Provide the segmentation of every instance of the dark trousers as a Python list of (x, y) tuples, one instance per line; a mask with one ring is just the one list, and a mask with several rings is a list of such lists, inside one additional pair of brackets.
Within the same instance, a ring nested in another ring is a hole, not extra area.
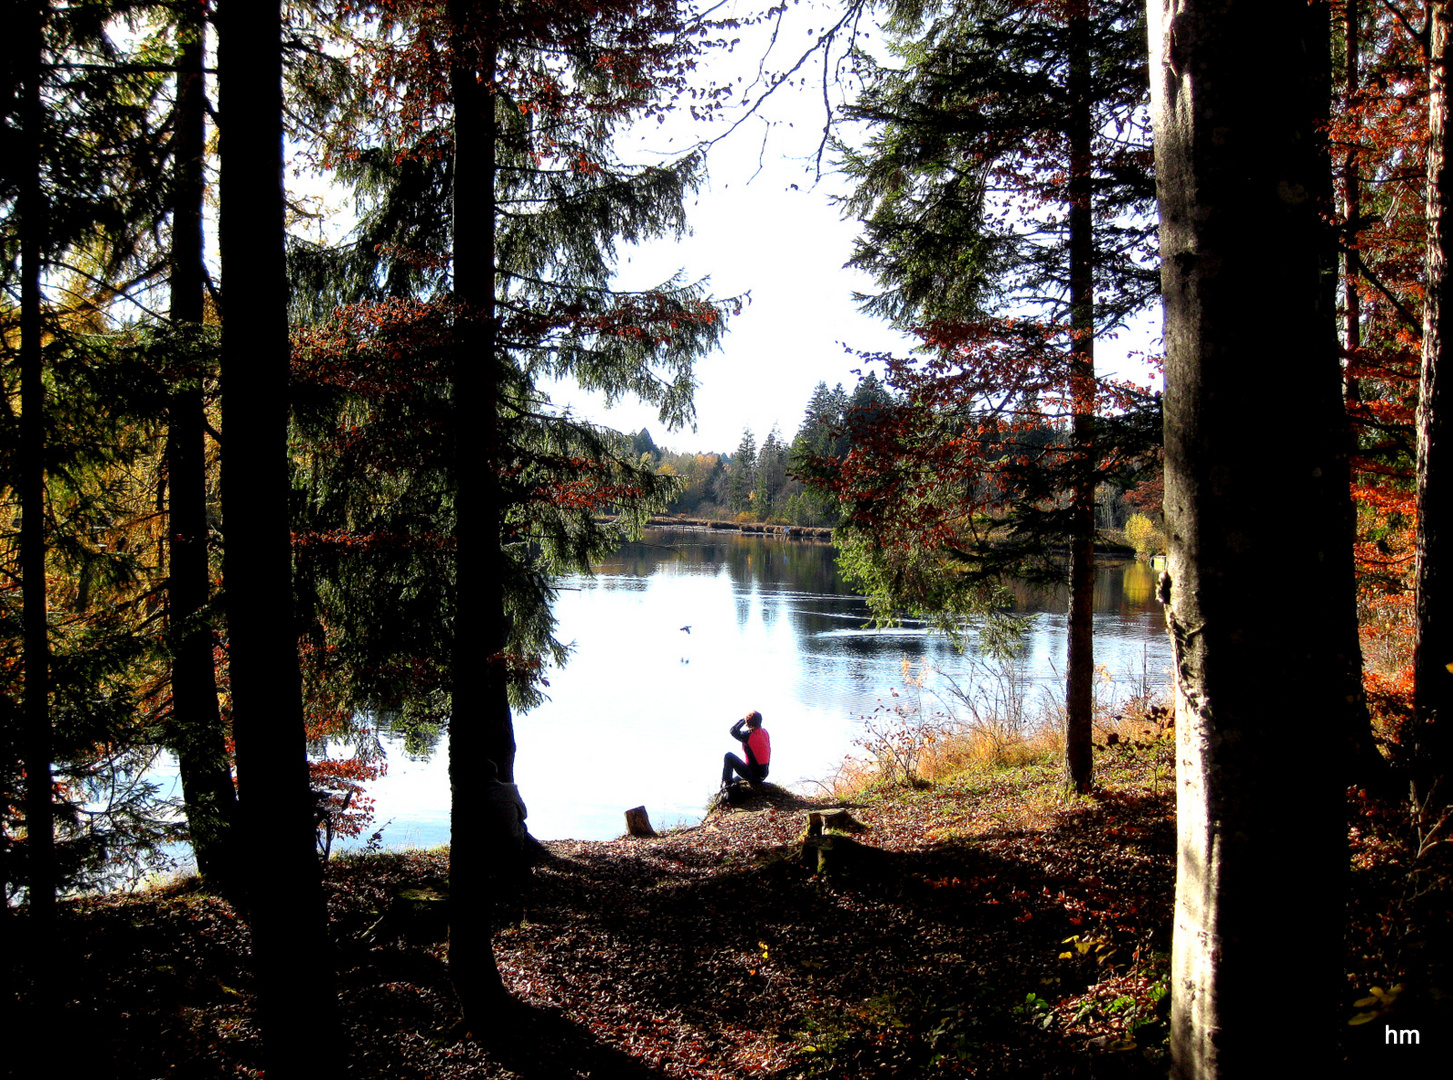
[(768, 766), (764, 765), (753, 767), (733, 753), (727, 753), (724, 758), (724, 763), (721, 782), (723, 786), (730, 784), (733, 778), (733, 772), (751, 782), (757, 782), (766, 778), (768, 771)]

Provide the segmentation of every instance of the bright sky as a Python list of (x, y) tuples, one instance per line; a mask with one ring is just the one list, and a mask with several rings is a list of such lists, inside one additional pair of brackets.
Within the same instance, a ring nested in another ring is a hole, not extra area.
[[(871, 290), (872, 279), (843, 267), (851, 255), (856, 224), (843, 221), (830, 196), (848, 190), (825, 156), (822, 180), (818, 181), (816, 160), (825, 118), (820, 57), (802, 68), (806, 80), (779, 87), (755, 115), (710, 150), (707, 159), (708, 182), (688, 206), (691, 234), (678, 242), (664, 241), (631, 249), (621, 260), (618, 284), (631, 289), (654, 287), (682, 270), (688, 280), (708, 279), (714, 297), (750, 296), (740, 315), (730, 319), (723, 346), (697, 363), (697, 430), (666, 431), (651, 407), (626, 402), (610, 410), (572, 386), (557, 388), (551, 395), (586, 417), (624, 432), (648, 427), (657, 444), (681, 451), (734, 451), (746, 426), (752, 429), (759, 445), (775, 423), (789, 440), (796, 432), (816, 382), (854, 386), (863, 363), (848, 350), (908, 350), (913, 343), (878, 321), (860, 316), (851, 298), (854, 289)], [(768, 69), (790, 68), (813, 42), (825, 23), (840, 16), (840, 5), (822, 0), (803, 0), (789, 10), (767, 62)], [(746, 29), (732, 53), (714, 52), (700, 70), (704, 81), (732, 82), (739, 97), (755, 98), (761, 91), (742, 93), (753, 81), (767, 43), (764, 28)], [(651, 123), (623, 143), (639, 142), (646, 152), (674, 156), (678, 148), (722, 133), (728, 124), (694, 125), (684, 111), (665, 125)], [(716, 14), (745, 16), (766, 6), (763, 0), (737, 0), (723, 4)], [(840, 105), (846, 88), (832, 86), (828, 99)]]
[(841, 187), (833, 176), (815, 187), (802, 162), (776, 158), (752, 182), (727, 152), (716, 155), (729, 160), (712, 166), (712, 185), (692, 207), (693, 234), (680, 244), (660, 244), (637, 250), (621, 268), (620, 283), (633, 287), (653, 286), (680, 268), (692, 279), (709, 277), (712, 294), (723, 297), (750, 294), (750, 302), (728, 322), (729, 331), (721, 348), (698, 363), (697, 430), (667, 433), (648, 407), (623, 407), (591, 414), (574, 395), (570, 399), (581, 411), (623, 431), (649, 427), (658, 444), (681, 450), (734, 451), (744, 427), (752, 428), (759, 444), (775, 423), (789, 440), (798, 428), (815, 383), (855, 385), (862, 361), (847, 349), (907, 351), (913, 343), (878, 321), (861, 316), (852, 300), (853, 289), (871, 289), (871, 279), (843, 268), (851, 254), (855, 228), (841, 220), (828, 195)]
[[(851, 255), (858, 222), (844, 220), (831, 198), (849, 190), (828, 154), (819, 180), (816, 161), (825, 117), (821, 55), (807, 62), (731, 135), (714, 145), (707, 158), (709, 180), (689, 207), (690, 236), (623, 251), (618, 284), (627, 289), (652, 288), (681, 270), (689, 280), (709, 279), (710, 294), (720, 298), (751, 295), (740, 316), (731, 319), (723, 347), (697, 362), (696, 430), (667, 431), (652, 408), (628, 401), (610, 409), (572, 385), (548, 388), (554, 401), (591, 420), (628, 433), (647, 427), (658, 445), (681, 451), (733, 452), (747, 426), (760, 444), (775, 423), (789, 440), (796, 432), (816, 382), (854, 387), (863, 364), (855, 352), (909, 352), (915, 341), (858, 312), (852, 292), (874, 290), (872, 279), (843, 267)], [(714, 51), (701, 69), (702, 81), (732, 82), (738, 99), (760, 96), (759, 69), (780, 72), (793, 67), (826, 27), (842, 16), (842, 0), (791, 0), (770, 52), (766, 28), (746, 28), (732, 52)], [(647, 162), (673, 158), (697, 140), (721, 134), (727, 125), (694, 126), (684, 108), (670, 122), (631, 133)], [(1153, 349), (1161, 321), (1158, 311), (1120, 342), (1097, 342), (1097, 369), (1146, 383), (1159, 380), (1141, 363), (1126, 359), (1126, 351)], [(324, 234), (337, 236), (353, 224), (349, 204), (316, 178), (291, 176), (295, 195), (321, 196), (335, 213)], [(750, 17), (769, 5), (769, 0), (724, 0), (713, 10), (716, 17)], [(852, 83), (832, 80), (825, 95), (835, 110), (851, 95)], [(881, 57), (880, 37), (866, 19), (858, 43)]]
[[(775, 423), (789, 440), (795, 434), (814, 386), (820, 381), (852, 388), (863, 365), (854, 351), (907, 353), (915, 342), (860, 312), (852, 299), (853, 291), (873, 292), (872, 278), (845, 268), (859, 224), (843, 220), (831, 197), (849, 190), (826, 157), (822, 180), (816, 180), (816, 158), (824, 117), (821, 60), (805, 67), (806, 80), (779, 87), (760, 112), (712, 149), (707, 159), (710, 182), (689, 208), (692, 234), (679, 242), (662, 242), (634, 249), (622, 262), (618, 284), (628, 288), (650, 288), (682, 269), (690, 280), (710, 278), (710, 293), (721, 298), (750, 293), (751, 302), (729, 325), (722, 348), (697, 363), (696, 430), (666, 431), (651, 408), (627, 403), (608, 410), (573, 386), (554, 389), (551, 396), (587, 418), (628, 433), (647, 427), (657, 444), (674, 450), (732, 452), (749, 426), (760, 443)], [(768, 65), (790, 68), (824, 24), (837, 17), (841, 5), (821, 0), (802, 0), (789, 10)], [(1137, 333), (1097, 346), (1097, 368), (1145, 383), (1151, 378), (1142, 365), (1125, 359), (1126, 349), (1148, 349), (1159, 326), (1158, 313)], [(732, 55), (714, 57), (706, 71), (718, 80), (726, 70), (751, 82), (766, 39), (746, 32)], [(723, 6), (743, 14), (763, 6), (763, 0), (740, 0)], [(667, 124), (648, 146), (669, 151)], [(678, 144), (699, 137), (700, 128), (681, 127)], [(849, 87), (830, 88), (829, 101), (840, 104)]]

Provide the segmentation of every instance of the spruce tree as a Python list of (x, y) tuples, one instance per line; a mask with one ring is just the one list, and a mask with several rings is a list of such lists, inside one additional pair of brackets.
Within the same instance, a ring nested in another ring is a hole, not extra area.
[(787, 481), (787, 448), (782, 441), (780, 431), (774, 426), (769, 433), (757, 455), (753, 492), (753, 508), (756, 515), (761, 521), (768, 521), (782, 510), (780, 503), (783, 488)]
[[(597, 511), (619, 510), (628, 525), (664, 502), (672, 487), (633, 455), (629, 440), (557, 412), (537, 388), (542, 379), (567, 376), (612, 398), (630, 394), (658, 405), (663, 422), (672, 427), (690, 418), (693, 359), (718, 339), (725, 311), (694, 286), (673, 281), (641, 293), (616, 292), (611, 283), (616, 243), (680, 231), (698, 161), (632, 165), (617, 153), (619, 125), (666, 109), (693, 52), (683, 9), (671, 0), (594, 5), (468, 3), (387, 5), (357, 45), (363, 96), (342, 105), (329, 153), (367, 201), (358, 243), (340, 253), (308, 251), (294, 263), (325, 295), (356, 302), (319, 333), (365, 352), (392, 340), (388, 353), (417, 368), (416, 380), (373, 395), (439, 419), (432, 445), (397, 426), (375, 456), (351, 455), (379, 492), (406, 493), (414, 518), (397, 519), (396, 543), (339, 544), (340, 532), (377, 538), (386, 515), (381, 501), (349, 499), (324, 454), (310, 467), (308, 512), (320, 541), (303, 576), (317, 582), (316, 603), (371, 604), (340, 584), (361, 579), (348, 545), (366, 557), (444, 558), (443, 600), (404, 628), (420, 646), (442, 638), (449, 663), (435, 666), (431, 691), (449, 725), (453, 800), (451, 887), (455, 909), (473, 913), (452, 926), (449, 966), (470, 1026), (480, 1035), (500, 1035), (495, 1007), (503, 993), (490, 938), (518, 868), (521, 809), (514, 800), (513, 709), (535, 701), (542, 657), (563, 655), (550, 633), (551, 576), (613, 546), (621, 533), (598, 524)], [(338, 392), (323, 380), (304, 426), (320, 435), (345, 425), (361, 394)], [(420, 452), (381, 480), (378, 458), (411, 451)], [(396, 683), (376, 689), (415, 697), (425, 687)], [(425, 536), (452, 538), (446, 550)]]
[(205, 123), (204, 6), (192, 3), (177, 11), (175, 97), (172, 115), (168, 288), (171, 337), (181, 351), (172, 364), (175, 382), (167, 405), (166, 474), (169, 515), (167, 585), (171, 702), (165, 741), (177, 756), (190, 838), (199, 873), (213, 886), (240, 897), (235, 837), (236, 799), (218, 702), (211, 609), (211, 562), (209, 554), (206, 387), (212, 364), (212, 344), (205, 326), (206, 292), (203, 228), (205, 189)]
[(843, 419), (839, 400), (845, 392), (839, 383), (836, 392), (830, 391), (823, 380), (815, 387), (806, 409), (803, 421), (794, 437), (788, 453), (788, 471), (800, 488), (793, 497), (791, 518), (794, 523), (809, 526), (832, 526), (837, 520), (836, 499), (819, 484), (812, 482), (815, 476), (815, 463), (821, 463), (829, 469), (836, 460), (837, 444)]
[[(135, 767), (139, 720), (135, 698), (143, 650), (132, 603), (136, 568), (118, 495), (120, 474), (138, 456), (156, 381), (110, 338), (110, 306), (143, 275), (137, 268), (159, 197), (153, 118), (161, 77), (143, 65), (124, 64), (104, 30), (109, 4), (64, 7), (34, 2), (15, 6), (17, 44), (4, 71), (0, 243), (5, 291), (20, 298), (19, 312), (5, 309), (7, 439), (0, 478), (20, 528), (19, 552), (7, 575), (20, 584), (21, 617), (12, 620), (13, 593), (5, 596), (4, 627), (19, 638), (24, 673), (21, 712), (3, 712), (5, 820), (13, 821), (22, 759), (27, 788), (25, 842), (0, 842), (0, 873), (8, 887), (23, 879), (34, 916), (34, 943), (47, 971), (53, 960), (47, 940), (56, 889), (98, 883), (106, 858), (127, 846), (144, 851), (164, 835), (142, 801), (127, 799), (82, 827), (88, 785)], [(100, 746), (120, 747), (108, 766)]]
[(277, 0), (248, 4), (227, 0), (219, 11), (220, 247), (224, 299), (222, 353), (222, 489), (228, 660), (240, 808), (244, 824), (249, 918), (267, 1072), (282, 1076), (316, 1076), (327, 1068), (336, 1050), (337, 1016), (308, 772), (293, 599), (289, 510), (288, 397), (289, 353), (282, 144), (281, 10)]
[(1144, 106), (1147, 95), (1141, 7), (1116, 0), (1022, 3), (1009, 0), (949, 0), (891, 5), (888, 29), (898, 68), (867, 67), (867, 86), (849, 115), (867, 124), (871, 135), (864, 149), (845, 148), (846, 165), (858, 188), (845, 204), (866, 226), (853, 261), (883, 285), (863, 306), (922, 336), (926, 360), (891, 362), (888, 381), (898, 393), (892, 406), (862, 411), (851, 422), (861, 431), (836, 483), (848, 507), (840, 535), (849, 569), (885, 614), (901, 608), (939, 617), (951, 629), (988, 602), (986, 588), (1009, 572), (1068, 576), (1070, 589), (1065, 736), (1067, 784), (1083, 792), (1090, 783), (1094, 494), (1098, 483), (1126, 465), (1152, 426), (1153, 401), (1096, 379), (1092, 347), (1155, 296), (1148, 241), (1151, 186)]
[(754, 436), (750, 429), (744, 429), (742, 438), (727, 467), (727, 508), (734, 512), (744, 512), (749, 509), (756, 484), (757, 449)]

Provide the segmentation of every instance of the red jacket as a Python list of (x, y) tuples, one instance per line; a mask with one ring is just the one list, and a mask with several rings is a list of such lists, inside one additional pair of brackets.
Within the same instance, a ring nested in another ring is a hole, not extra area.
[(749, 756), (747, 761), (754, 759), (758, 765), (765, 766), (770, 763), (771, 749), (769, 733), (763, 728), (756, 729), (749, 729), (747, 737), (743, 742), (747, 748)]
[(770, 737), (764, 728), (749, 729), (745, 727), (746, 722), (745, 719), (736, 721), (730, 734), (742, 743), (747, 755), (748, 764), (754, 763), (763, 767), (769, 765), (771, 753)]

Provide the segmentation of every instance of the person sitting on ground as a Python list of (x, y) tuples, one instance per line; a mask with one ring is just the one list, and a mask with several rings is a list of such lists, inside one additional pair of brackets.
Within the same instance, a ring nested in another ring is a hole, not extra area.
[[(731, 727), (730, 735), (741, 743), (746, 761), (731, 752), (725, 755), (722, 776), (722, 789), (726, 790), (732, 781), (734, 773), (754, 784), (766, 779), (771, 753), (770, 735), (762, 726), (762, 716), (754, 709)], [(744, 724), (747, 730), (743, 731)]]

